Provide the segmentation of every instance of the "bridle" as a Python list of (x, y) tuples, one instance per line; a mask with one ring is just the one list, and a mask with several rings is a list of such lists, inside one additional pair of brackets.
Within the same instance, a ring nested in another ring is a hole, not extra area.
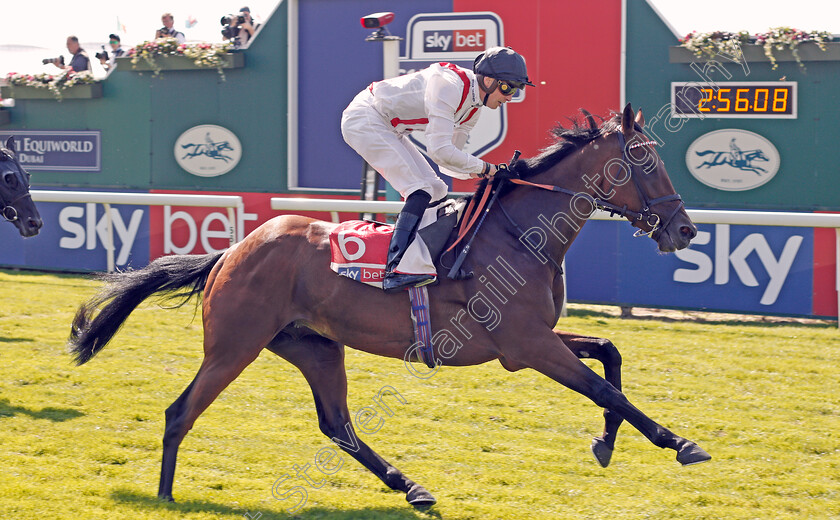
[[(509, 178), (510, 182), (520, 185), (524, 185), (584, 198), (592, 204), (593, 208), (609, 212), (610, 216), (618, 215), (620, 217), (626, 218), (634, 225), (641, 221), (650, 227), (649, 231), (638, 229), (633, 236), (638, 237), (646, 236), (657, 240), (663, 231), (684, 205), (680, 195), (676, 193), (651, 199), (642, 185), (638, 173), (634, 174), (638, 167), (629, 157), (628, 151), (632, 149), (647, 145), (652, 146), (657, 142), (653, 140), (649, 140), (627, 144), (623, 132), (619, 131), (617, 133), (622, 152), (621, 169), (626, 168), (642, 203), (641, 211), (630, 210), (627, 205), (619, 206), (606, 199), (552, 185), (534, 183), (516, 178)], [(655, 205), (673, 201), (680, 201), (664, 221), (650, 209)]]
[(0, 190), (0, 203), (2, 206), (0, 213), (5, 220), (9, 222), (14, 222), (18, 220), (18, 212), (14, 206), (18, 202), (23, 199), (28, 197), (32, 199), (28, 189), (29, 183), (23, 177), (23, 168), (14, 156), (4, 150), (0, 152), (1, 156), (0, 161), (9, 160), (14, 163), (18, 171), (13, 174), (20, 177), (18, 180), (22, 185), (27, 187), (26, 191), (17, 197), (8, 202), (4, 196), (2, 190)]
[[(657, 141), (649, 140), (632, 143), (628, 146), (622, 131), (617, 132), (622, 151), (621, 168), (628, 171), (642, 203), (641, 211), (630, 210), (626, 205), (619, 206), (606, 199), (575, 191), (558, 186), (531, 182), (518, 178), (511, 168), (521, 153), (516, 151), (509, 164), (500, 164), (497, 172), (485, 189), (480, 202), (476, 204), (476, 197), (472, 198), (462, 217), (462, 223), (456, 239), (443, 253), (452, 250), (472, 229), (472, 237), (457, 256), (447, 277), (451, 279), (459, 279), (470, 276), (459, 269), (470, 250), (472, 242), (491, 208), (497, 200), (502, 187), (505, 182), (566, 194), (575, 197), (581, 197), (589, 201), (593, 208), (609, 212), (611, 216), (617, 215), (627, 219), (634, 225), (640, 221), (645, 223), (651, 228), (647, 232), (640, 228), (634, 233), (634, 237), (647, 236), (656, 240), (684, 205), (680, 195), (676, 193), (651, 199), (639, 180), (639, 174), (633, 175), (637, 165), (629, 158), (628, 150), (647, 145), (654, 146)], [(680, 202), (664, 221), (651, 210), (651, 206), (672, 201)], [(515, 221), (499, 200), (499, 207), (505, 217), (521, 238), (527, 235)], [(552, 263), (559, 273), (563, 273), (562, 266), (549, 255), (548, 260)], [(641, 128), (637, 125), (635, 129), (642, 136)]]

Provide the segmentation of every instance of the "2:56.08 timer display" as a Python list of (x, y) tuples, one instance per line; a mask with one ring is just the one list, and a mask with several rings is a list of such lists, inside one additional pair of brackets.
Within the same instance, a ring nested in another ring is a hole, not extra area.
[(796, 118), (796, 82), (723, 82), (711, 84), (685, 83), (673, 82), (671, 88), (673, 115), (679, 117), (767, 118)]

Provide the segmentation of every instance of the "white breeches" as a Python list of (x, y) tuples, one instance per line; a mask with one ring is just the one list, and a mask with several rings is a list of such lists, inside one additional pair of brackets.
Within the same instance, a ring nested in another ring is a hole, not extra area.
[(433, 201), (445, 198), (449, 188), (435, 173), (425, 158), (411, 141), (404, 135), (398, 134), (394, 129), (371, 105), (372, 94), (366, 89), (359, 93), (342, 114), (341, 127), (343, 139), (395, 188), (403, 198), (418, 190), (423, 190), (430, 194)]

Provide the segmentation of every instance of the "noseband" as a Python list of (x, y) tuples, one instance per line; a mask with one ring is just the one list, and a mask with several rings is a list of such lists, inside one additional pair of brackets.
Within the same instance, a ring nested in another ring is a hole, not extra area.
[[(634, 213), (638, 216), (630, 221), (634, 224), (640, 219), (652, 228), (647, 233), (640, 228), (634, 233), (634, 237), (648, 236), (656, 240), (678, 212), (685, 206), (680, 196), (676, 193), (652, 199), (649, 198), (639, 179), (639, 175), (635, 175), (633, 170), (636, 165), (628, 158), (628, 150), (646, 145), (654, 146), (657, 142), (652, 140), (634, 143), (628, 146), (622, 132), (618, 132), (619, 141), (622, 151), (622, 166), (628, 166), (632, 180), (643, 205), (640, 213)], [(651, 212), (651, 207), (657, 204), (672, 201), (680, 202), (662, 223), (659, 216)]]

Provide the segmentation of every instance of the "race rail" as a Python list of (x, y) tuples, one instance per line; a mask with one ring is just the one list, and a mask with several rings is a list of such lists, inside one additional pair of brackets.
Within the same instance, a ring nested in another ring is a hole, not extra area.
[(61, 191), (39, 190), (30, 190), (32, 200), (38, 202), (91, 203), (103, 204), (105, 211), (106, 233), (106, 239), (103, 244), (106, 250), (107, 258), (107, 269), (110, 273), (115, 271), (113, 228), (110, 204), (118, 204), (170, 206), (217, 207), (227, 208), (229, 223), (230, 245), (243, 237), (237, 235), (237, 209), (242, 215), (243, 199), (239, 196), (132, 193), (110, 192)]
[[(752, 225), (817, 228), (834, 228), (836, 235), (836, 248), (835, 252), (837, 303), (840, 310), (840, 214), (828, 214), (784, 212), (723, 210), (686, 209), (687, 213), (693, 222), (709, 224)], [(338, 222), (338, 212), (379, 213), (399, 213), (404, 203), (400, 201), (373, 201), (326, 199), (288, 198), (271, 198), (271, 209), (282, 211), (318, 211), (331, 212), (333, 221)], [(625, 219), (610, 216), (607, 212), (597, 211), (588, 218), (595, 220), (625, 221)], [(838, 328), (840, 328), (840, 317), (838, 317)]]

